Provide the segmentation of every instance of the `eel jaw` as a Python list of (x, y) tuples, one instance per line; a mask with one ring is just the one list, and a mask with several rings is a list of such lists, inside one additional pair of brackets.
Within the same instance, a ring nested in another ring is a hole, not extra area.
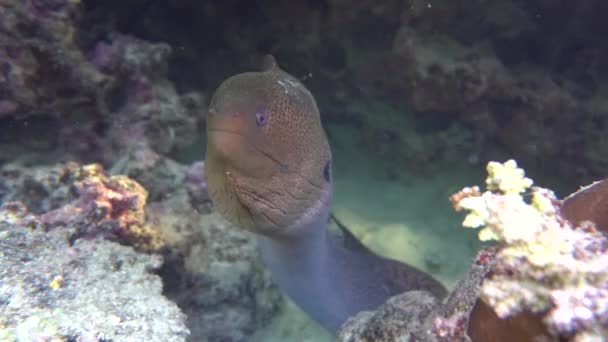
[(273, 177), (280, 171), (275, 160), (271, 156), (249, 142), (246, 136), (233, 130), (217, 129), (210, 129), (208, 139), (206, 164), (205, 162), (208, 187), (211, 199), (217, 211), (227, 220), (243, 229), (259, 234), (270, 236), (280, 232), (280, 225), (272, 219), (268, 212), (276, 209), (271, 201), (265, 198), (259, 192), (252, 190), (266, 179)]
[(205, 163), (207, 183), (209, 194), (215, 209), (228, 221), (246, 230), (255, 232), (253, 216), (250, 210), (241, 200), (236, 188), (236, 180), (231, 171), (226, 170), (223, 163), (213, 154), (209, 154)]
[[(245, 135), (235, 131), (213, 127), (208, 130), (207, 161), (208, 186), (212, 201), (220, 214), (229, 221), (242, 229), (273, 238), (285, 237), (301, 234), (301, 230), (321, 211), (328, 206), (331, 199), (331, 182), (320, 185), (311, 180), (304, 181), (304, 176), (298, 174), (298, 170), (288, 170), (272, 153), (257, 146)], [(308, 186), (313, 190), (300, 190), (294, 195), (293, 187), (297, 178), (301, 187)]]

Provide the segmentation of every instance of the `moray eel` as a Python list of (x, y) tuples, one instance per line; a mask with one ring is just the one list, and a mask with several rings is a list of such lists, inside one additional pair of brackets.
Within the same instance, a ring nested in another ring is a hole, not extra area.
[(257, 235), (262, 260), (272, 273), (272, 278), (287, 295), (310, 316), (331, 332), (336, 333), (347, 319), (361, 311), (375, 309), (390, 297), (410, 290), (426, 290), (441, 298), (446, 294), (445, 288), (429, 275), (411, 266), (376, 255), (347, 234), (346, 239), (337, 239), (327, 230), (332, 196), (332, 156), (316, 103), (312, 95), (299, 80), (280, 69), (272, 57), (267, 55), (264, 69), (259, 72), (247, 72), (230, 77), (221, 84), (211, 99), (206, 118), (207, 140), (205, 171), (208, 190), (215, 209), (230, 222)]

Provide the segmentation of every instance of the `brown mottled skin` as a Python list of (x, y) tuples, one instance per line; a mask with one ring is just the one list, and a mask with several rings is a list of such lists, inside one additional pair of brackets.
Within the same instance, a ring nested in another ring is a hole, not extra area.
[[(206, 173), (215, 207), (229, 220), (243, 228), (258, 233), (275, 236), (284, 234), (296, 224), (302, 213), (302, 209), (317, 206), (319, 198), (325, 196), (324, 165), (331, 161), (331, 153), (314, 99), (298, 80), (283, 72), (269, 58), (265, 73), (253, 72), (240, 74), (223, 82), (214, 94), (207, 116), (208, 144), (206, 162)], [(269, 122), (260, 128), (256, 123), (256, 113), (263, 113)]]
[(303, 310), (334, 334), (348, 318), (363, 310), (371, 310), (382, 304), (391, 296), (413, 290), (426, 290), (441, 298), (447, 292), (442, 285), (430, 276), (411, 266), (378, 256), (363, 248), (348, 248), (328, 233), (327, 228), (332, 195), (331, 154), (315, 100), (310, 92), (295, 78), (280, 69), (272, 57), (268, 57), (264, 71), (243, 73), (232, 77), (222, 83), (212, 98), (207, 117), (207, 144), (206, 169), (207, 185), (215, 208), (228, 220), (242, 228), (257, 234), (262, 259), (271, 272), (274, 280)]

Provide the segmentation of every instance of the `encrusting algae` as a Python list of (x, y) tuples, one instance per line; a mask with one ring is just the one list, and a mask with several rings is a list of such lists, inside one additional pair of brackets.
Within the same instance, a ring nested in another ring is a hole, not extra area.
[(468, 210), (462, 226), (480, 229), (479, 238), (484, 241), (496, 241), (499, 247), (491, 274), (482, 284), (481, 298), (502, 320), (523, 313), (531, 313), (541, 316), (549, 334), (557, 338), (565, 338), (577, 341), (599, 341), (608, 333), (608, 242), (605, 235), (591, 221), (584, 221), (576, 226), (568, 221), (561, 213), (562, 202), (558, 200), (552, 191), (532, 185), (533, 181), (525, 176), (524, 172), (512, 159), (502, 164), (490, 161), (487, 168), (486, 191), (481, 193), (478, 187), (466, 188), (451, 197), (456, 210)]

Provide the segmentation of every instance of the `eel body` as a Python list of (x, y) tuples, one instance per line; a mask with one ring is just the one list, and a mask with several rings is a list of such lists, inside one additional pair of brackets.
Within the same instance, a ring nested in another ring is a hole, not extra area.
[(280, 69), (272, 57), (268, 56), (263, 71), (247, 72), (229, 78), (220, 85), (212, 98), (207, 115), (207, 149), (205, 171), (209, 193), (217, 211), (234, 224), (257, 235), (262, 260), (271, 271), (273, 279), (285, 293), (310, 316), (334, 334), (348, 318), (364, 310), (371, 310), (382, 304), (390, 297), (410, 290), (426, 290), (441, 298), (446, 294), (445, 288), (429, 275), (411, 266), (379, 256), (366, 249), (359, 243), (346, 244), (332, 236), (327, 228), (332, 197), (332, 157), (316, 103), (312, 95), (299, 80)]

